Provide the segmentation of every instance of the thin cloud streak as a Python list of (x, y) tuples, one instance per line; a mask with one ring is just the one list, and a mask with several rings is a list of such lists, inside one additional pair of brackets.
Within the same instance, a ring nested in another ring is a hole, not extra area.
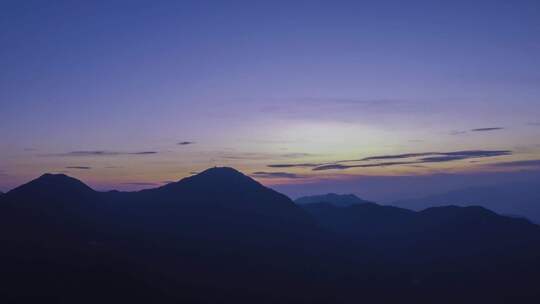
[(463, 130), (455, 130), (450, 132), (450, 135), (455, 135), (453, 136), (466, 134), (469, 132), (489, 132), (494, 131), (503, 130), (506, 128), (502, 127), (486, 127), (482, 128), (476, 128), (468, 130), (469, 131)]
[[(312, 171), (333, 170), (341, 170), (351, 168), (359, 168), (380, 167), (402, 165), (410, 165), (426, 163), (432, 163), (447, 162), (466, 159), (490, 157), (511, 155), (513, 151), (507, 150), (466, 150), (462, 151), (442, 152), (431, 152), (409, 153), (390, 155), (382, 155), (367, 157), (359, 159), (340, 160), (338, 161), (322, 163), (310, 163), (288, 164), (273, 164), (267, 165), (267, 167), (274, 168), (313, 168)], [(387, 162), (380, 163), (347, 165), (345, 163), (364, 162), (383, 160), (391, 160), (394, 159), (412, 159), (409, 161)], [(424, 158), (415, 159), (422, 156)]]
[[(391, 155), (386, 155), (367, 157), (362, 159), (356, 160), (349, 160), (352, 161), (365, 161), (376, 160), (393, 159), (397, 159), (408, 158), (424, 156), (433, 155), (445, 154), (446, 153), (432, 152), (424, 152), (422, 153), (410, 153)], [(346, 160), (344, 161), (339, 161), (342, 162), (350, 162)]]
[(472, 132), (486, 132), (493, 131), (502, 130), (505, 128), (501, 127), (488, 127), (484, 128), (479, 128), (469, 130)]
[(304, 178), (304, 176), (292, 173), (282, 172), (266, 172), (260, 171), (258, 172), (253, 172), (250, 176), (257, 178), (280, 178), (295, 179)]
[(297, 158), (313, 156), (312, 154), (308, 153), (286, 153), (286, 154), (279, 155), (284, 158)]
[(319, 166), (315, 168), (311, 169), (314, 171), (333, 170), (340, 170), (352, 168), (360, 168), (381, 167), (391, 166), (402, 165), (407, 165), (421, 163), (419, 162), (386, 162), (384, 163), (366, 164), (352, 165), (332, 164)]
[(274, 168), (293, 168), (297, 167), (301, 168), (316, 167), (324, 164), (310, 163), (301, 163), (299, 164), (275, 164), (267, 165), (267, 167)]
[(454, 130), (450, 132), (450, 135), (455, 135), (453, 136), (465, 134), (468, 132), (466, 131)]
[(65, 153), (53, 154), (48, 154), (44, 156), (52, 156), (73, 157), (77, 157), (98, 156), (111, 156), (134, 155), (149, 155), (158, 154), (158, 151), (148, 151), (126, 152), (110, 151), (100, 150), (87, 150), (83, 151), (73, 151)]

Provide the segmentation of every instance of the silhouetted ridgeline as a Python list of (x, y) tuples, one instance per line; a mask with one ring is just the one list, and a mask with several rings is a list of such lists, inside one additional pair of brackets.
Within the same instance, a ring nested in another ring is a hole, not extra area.
[(540, 299), (537, 286), (540, 269), (540, 227), (525, 220), (505, 217), (479, 207), (449, 207), (432, 208), (419, 212), (362, 201), (342, 203), (347, 207), (340, 207), (330, 202), (318, 202), (299, 206), (283, 195), (262, 185), (232, 168), (211, 168), (199, 174), (162, 187), (135, 192), (96, 192), (78, 180), (62, 175), (47, 174), (0, 196), (1, 277), (0, 296), (2, 301), (34, 302), (45, 299), (67, 302), (148, 302), (217, 303), (303, 303), (416, 302), (521, 303)]
[(528, 218), (536, 223), (540, 223), (540, 181), (535, 182), (521, 183), (511, 183), (479, 187), (471, 187), (464, 189), (456, 190), (441, 194), (428, 196), (415, 199), (402, 200), (390, 203), (392, 205), (418, 210), (421, 210), (429, 207), (453, 204), (463, 206), (480, 205), (502, 214), (515, 215)]
[(329, 194), (319, 195), (307, 196), (301, 197), (295, 200), (295, 203), (302, 205), (316, 203), (329, 203), (336, 206), (344, 207), (356, 204), (371, 203), (371, 202), (362, 199), (353, 194), (343, 194), (327, 193)]

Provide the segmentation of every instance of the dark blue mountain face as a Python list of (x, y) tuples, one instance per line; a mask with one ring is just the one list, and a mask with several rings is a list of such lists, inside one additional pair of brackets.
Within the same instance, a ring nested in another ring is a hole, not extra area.
[(468, 206), (479, 205), (504, 215), (508, 215), (527, 218), (536, 223), (540, 223), (540, 182), (531, 182), (529, 183), (512, 183), (489, 186), (477, 187), (456, 190), (441, 194), (428, 196), (415, 199), (402, 200), (390, 203), (392, 205), (416, 210), (420, 210), (431, 207), (450, 205)]
[[(307, 204), (303, 207), (324, 227), (354, 242), (364, 242), (380, 250), (379, 254), (389, 255), (398, 254), (398, 259), (411, 252), (430, 250), (430, 258), (445, 257), (470, 256), (474, 253), (488, 255), (508, 250), (522, 251), (518, 248), (527, 244), (534, 246), (540, 245), (540, 227), (526, 220), (501, 216), (482, 207), (475, 206), (469, 207), (446, 206), (429, 208), (418, 212), (391, 206), (383, 206), (375, 204), (354, 205), (349, 207), (336, 207), (329, 204)], [(422, 260), (424, 257), (413, 254), (407, 260)]]
[[(80, 181), (62, 174), (45, 174), (40, 177), (28, 183), (18, 187), (10, 191), (5, 195), (4, 199), (8, 200), (12, 203), (22, 207), (46, 209), (54, 208), (69, 207), (70, 200), (75, 204), (91, 201), (95, 201), (98, 193)], [(38, 206), (37, 203), (44, 203), (43, 206)]]
[(295, 200), (295, 203), (301, 205), (317, 203), (329, 203), (336, 206), (348, 206), (356, 204), (372, 203), (362, 199), (353, 194), (341, 194), (329, 193), (327, 194), (321, 195), (307, 196), (301, 197)]
[(538, 300), (536, 281), (539, 274), (540, 238), (539, 227), (523, 220), (501, 216), (483, 208), (439, 207), (419, 212), (365, 202), (342, 207), (323, 202), (298, 206), (285, 196), (263, 186), (232, 168), (212, 168), (199, 174), (159, 188), (133, 192), (96, 192), (79, 181), (64, 175), (46, 175), (0, 196), (0, 265), (2, 269), (0, 291), (2, 302), (26, 302), (45, 298), (63, 302), (128, 301), (202, 303), (228, 302), (245, 303), (345, 303), (399, 301), (406, 299), (427, 303), (484, 302)]

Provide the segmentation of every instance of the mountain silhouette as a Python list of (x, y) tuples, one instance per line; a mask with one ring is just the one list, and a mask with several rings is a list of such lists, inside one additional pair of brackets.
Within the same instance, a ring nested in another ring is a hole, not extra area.
[[(433, 207), (417, 212), (406, 209), (369, 203), (344, 207), (337, 207), (327, 203), (305, 204), (305, 209), (319, 221), (324, 227), (355, 240), (373, 241), (378, 244), (391, 246), (398, 245), (417, 247), (430, 245), (436, 242), (444, 242), (447, 247), (454, 241), (453, 252), (460, 250), (470, 252), (472, 244), (464, 244), (472, 240), (479, 242), (472, 246), (482, 250), (492, 246), (507, 247), (511, 245), (540, 243), (540, 227), (524, 219), (519, 219), (502, 216), (480, 206), (461, 207), (455, 206)], [(448, 250), (440, 254), (447, 254)]]
[(288, 197), (273, 190), (265, 187), (251, 178), (231, 168), (224, 167), (222, 168), (212, 168), (175, 183), (170, 183), (160, 188), (143, 191), (144, 195), (159, 198), (161, 204), (173, 203), (177, 202), (189, 207), (211, 207), (248, 213), (252, 216), (263, 217), (267, 219), (274, 219), (291, 224), (313, 224), (303, 211), (292, 202)]
[(471, 206), (475, 205), (479, 205), (502, 214), (512, 215), (527, 218), (537, 223), (540, 223), (540, 182), (530, 182), (528, 183), (513, 183), (499, 184), (490, 186), (472, 187), (452, 191), (441, 194), (428, 196), (415, 199), (402, 200), (389, 203), (389, 204), (409, 209), (420, 210), (430, 207), (449, 205)]
[(73, 201), (76, 203), (83, 201), (87, 201), (91, 199), (96, 199), (97, 192), (92, 189), (80, 181), (76, 179), (63, 174), (44, 174), (38, 178), (16, 188), (6, 193), (4, 199), (16, 204), (33, 204), (39, 201), (48, 203), (44, 207), (48, 208)]
[(0, 238), (3, 249), (0, 253), (1, 280), (0, 297), (5, 302), (32, 302), (39, 298), (66, 302), (95, 302), (105, 298), (109, 301), (208, 303), (222, 302), (249, 303), (323, 303), (394, 302), (406, 299), (428, 303), (524, 301), (540, 299), (535, 282), (540, 272), (540, 234), (539, 227), (525, 220), (502, 216), (484, 208), (447, 206), (427, 209), (419, 212), (367, 202), (347, 204), (351, 196), (338, 196), (346, 206), (336, 206), (334, 201), (298, 205), (284, 195), (266, 187), (233, 168), (210, 168), (198, 174), (161, 187), (134, 192), (99, 192), (68, 176), (48, 174), (12, 190), (0, 197)]
[(301, 197), (295, 200), (295, 204), (296, 203), (300, 205), (316, 203), (328, 203), (332, 204), (336, 206), (349, 206), (354, 204), (358, 204), (371, 203), (371, 202), (362, 199), (353, 194), (343, 194), (327, 193), (329, 194), (319, 195), (307, 196)]

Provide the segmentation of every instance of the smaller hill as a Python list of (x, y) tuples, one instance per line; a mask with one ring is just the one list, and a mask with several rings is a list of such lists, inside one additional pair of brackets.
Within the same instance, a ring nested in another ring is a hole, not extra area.
[(345, 207), (357, 204), (373, 203), (372, 202), (364, 200), (360, 198), (353, 194), (345, 194), (327, 193), (329, 194), (308, 196), (301, 197), (295, 200), (295, 203), (301, 205), (319, 203), (328, 203), (335, 206), (341, 207)]

